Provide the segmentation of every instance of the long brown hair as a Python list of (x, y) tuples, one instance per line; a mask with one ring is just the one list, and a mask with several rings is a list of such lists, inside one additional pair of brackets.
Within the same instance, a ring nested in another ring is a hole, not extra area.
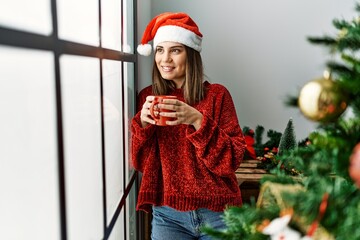
[[(204, 72), (202, 60), (201, 56), (199, 52), (191, 48), (184, 45), (186, 52), (187, 56), (186, 61), (185, 79), (184, 83), (182, 87), (184, 95), (185, 102), (191, 105), (197, 103), (202, 100), (205, 96), (205, 90), (203, 82), (204, 80)], [(171, 91), (177, 88), (173, 81), (165, 80), (161, 75), (156, 65), (155, 58), (154, 60), (152, 76), (153, 88), (153, 93), (156, 95), (165, 95)]]

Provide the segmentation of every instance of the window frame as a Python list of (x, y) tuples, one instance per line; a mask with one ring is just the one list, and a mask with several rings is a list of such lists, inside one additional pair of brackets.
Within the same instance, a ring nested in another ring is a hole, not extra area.
[[(53, 30), (51, 35), (43, 35), (11, 28), (0, 25), (0, 45), (27, 49), (48, 51), (54, 54), (55, 89), (56, 103), (57, 151), (59, 204), (60, 230), (60, 239), (64, 240), (68, 239), (66, 213), (66, 200), (64, 156), (63, 116), (61, 90), (60, 61), (60, 56), (64, 54), (91, 57), (99, 59), (100, 64), (101, 104), (103, 106), (103, 90), (102, 61), (103, 59), (120, 61), (124, 72), (124, 62), (134, 63), (134, 89), (137, 89), (137, 57), (136, 53), (124, 53), (122, 45), (120, 51), (102, 48), (101, 37), (99, 39), (100, 43), (99, 46), (92, 46), (75, 42), (67, 41), (59, 38), (58, 33), (58, 26), (56, 0), (51, 0), (51, 17)], [(120, 200), (116, 210), (113, 216), (108, 216), (106, 212), (106, 177), (105, 162), (104, 119), (104, 110), (102, 106), (101, 112), (102, 171), (103, 200), (104, 228), (104, 235), (103, 239), (108, 239), (121, 212), (124, 211), (124, 239), (126, 240), (127, 223), (126, 208), (126, 201), (132, 188), (135, 188), (136, 193), (139, 185), (139, 177), (137, 172), (133, 171), (130, 176), (125, 172), (128, 171), (126, 163), (130, 159), (126, 159), (125, 149), (125, 145), (130, 143), (125, 138), (127, 129), (123, 129), (123, 173), (123, 185), (124, 193)], [(133, 7), (133, 47), (137, 41), (137, 0), (132, 0)], [(121, 34), (122, 42), (124, 42), (124, 7), (121, 11)], [(98, 16), (99, 16), (98, 24), (100, 37), (101, 35), (101, 0), (98, 0), (99, 8)], [(123, 127), (126, 128), (125, 120), (127, 112), (125, 113), (124, 98), (122, 103), (123, 117)], [(141, 239), (141, 230), (138, 223), (137, 226), (136, 239)], [(125, 81), (123, 71), (120, 78), (123, 86)], [(109, 217), (111, 217), (110, 223), (107, 224)], [(140, 222), (138, 216), (136, 222)], [(121, 0), (121, 5), (123, 6), (123, 0)], [(123, 89), (123, 97), (125, 90)], [(133, 100), (135, 104), (135, 96)]]

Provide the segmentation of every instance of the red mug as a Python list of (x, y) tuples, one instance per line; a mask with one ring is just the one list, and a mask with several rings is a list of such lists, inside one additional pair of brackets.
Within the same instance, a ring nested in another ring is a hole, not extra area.
[(160, 112), (172, 112), (172, 110), (165, 109), (161, 109), (156, 106), (163, 101), (165, 99), (177, 99), (177, 97), (176, 96), (164, 95), (158, 95), (160, 96), (155, 96), (155, 97), (150, 107), (150, 113), (153, 119), (155, 120), (156, 124), (156, 125), (163, 126), (167, 126), (166, 121), (172, 121), (177, 119), (172, 117), (162, 116), (160, 114)]

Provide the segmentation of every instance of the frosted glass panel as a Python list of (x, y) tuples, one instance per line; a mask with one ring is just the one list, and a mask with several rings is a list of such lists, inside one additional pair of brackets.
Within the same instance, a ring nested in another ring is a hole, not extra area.
[(102, 2), (102, 9), (101, 7), (102, 13), (102, 47), (120, 51), (121, 49), (121, 0), (107, 0)]
[(134, 25), (133, 0), (123, 0), (124, 8), (124, 42), (123, 51), (127, 53), (134, 53)]
[(104, 120), (105, 132), (106, 178), (107, 200), (107, 209), (108, 223), (110, 222), (115, 211), (123, 194), (123, 133), (122, 114), (123, 116), (122, 105), (121, 62), (117, 61), (105, 60), (103, 62), (103, 78), (104, 100)]
[(99, 11), (98, 0), (57, 0), (58, 14), (59, 37), (63, 39), (78, 42), (95, 46), (99, 46)]
[(124, 211), (121, 211), (112, 231), (108, 239), (109, 240), (121, 240), (125, 239), (125, 233), (124, 228), (125, 224), (124, 219)]
[(102, 239), (104, 233), (103, 224), (102, 174), (101, 124), (100, 101), (100, 81), (99, 60), (94, 58), (71, 56), (61, 56), (60, 61), (61, 79), (63, 103), (64, 129), (65, 167), (65, 175), (66, 189), (68, 234), (70, 240), (87, 239)]
[(125, 90), (125, 113), (127, 113), (125, 117), (125, 140), (127, 141), (125, 145), (125, 149), (126, 169), (127, 176), (126, 179), (127, 179), (126, 183), (127, 185), (131, 177), (134, 170), (133, 166), (130, 163), (130, 155), (131, 157), (129, 145), (130, 143), (130, 130), (131, 120), (134, 115), (135, 109), (135, 91), (134, 86), (135, 88), (134, 71), (134, 63), (124, 63), (125, 69), (124, 68)]
[(47, 0), (37, 0), (33, 1), (23, 0), (0, 0), (0, 25), (2, 25), (11, 28), (39, 33), (41, 34), (48, 35), (52, 32), (52, 28), (51, 9), (50, 5), (51, 1)]
[(56, 110), (55, 103), (54, 74), (54, 62), (52, 53), (41, 51), (26, 50), (0, 46), (0, 142), (0, 187), (1, 191), (0, 204), (0, 239), (10, 239), (15, 240), (30, 239), (59, 239), (59, 218), (57, 155)]

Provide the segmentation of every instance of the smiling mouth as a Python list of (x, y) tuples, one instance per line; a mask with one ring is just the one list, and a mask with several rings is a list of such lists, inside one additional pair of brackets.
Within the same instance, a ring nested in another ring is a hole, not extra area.
[(175, 68), (171, 67), (162, 66), (162, 70), (165, 72), (169, 72), (173, 70)]

